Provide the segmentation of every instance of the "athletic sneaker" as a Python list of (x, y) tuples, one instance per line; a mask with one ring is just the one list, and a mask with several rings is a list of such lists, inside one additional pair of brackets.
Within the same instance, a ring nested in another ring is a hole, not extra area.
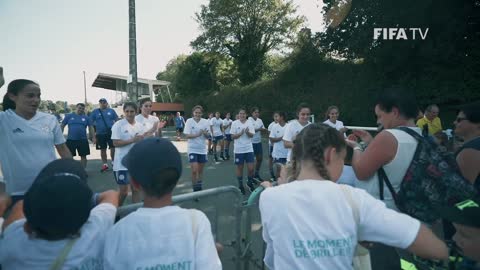
[(223, 161), (227, 160), (222, 154), (220, 157)]
[(106, 164), (103, 164), (101, 168), (101, 171), (102, 173), (108, 170), (109, 168), (110, 167)]

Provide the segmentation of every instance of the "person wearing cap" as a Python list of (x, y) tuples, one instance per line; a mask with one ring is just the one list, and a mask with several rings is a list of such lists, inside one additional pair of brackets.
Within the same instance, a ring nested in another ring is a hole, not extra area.
[[(112, 138), (114, 146), (117, 148), (115, 154), (113, 165), (113, 172), (114, 178), (119, 187), (120, 193), (120, 205), (122, 205), (128, 194), (129, 183), (128, 170), (121, 162), (123, 158), (133, 146), (136, 142), (141, 141), (144, 137), (153, 136), (147, 132), (145, 132), (144, 127), (141, 123), (136, 122), (135, 115), (138, 109), (136, 103), (132, 102), (126, 102), (123, 107), (125, 118), (116, 122), (112, 128)], [(141, 199), (137, 191), (130, 185), (132, 193), (132, 202), (135, 203), (140, 202)]]
[(79, 102), (76, 106), (76, 112), (66, 115), (61, 124), (62, 132), (64, 131), (64, 127), (68, 125), (67, 145), (69, 149), (73, 156), (76, 156), (77, 151), (81, 159), (81, 162), (84, 168), (86, 168), (87, 162), (87, 155), (90, 155), (90, 148), (89, 144), (86, 130), (89, 129), (89, 133), (92, 134), (94, 133), (89, 117), (85, 113), (85, 104)]
[(39, 171), (47, 164), (57, 158), (55, 151), (56, 150), (61, 158), (71, 158), (72, 156), (68, 148), (65, 143), (66, 141), (59, 124), (55, 117), (49, 114), (38, 111), (40, 103), (41, 90), (39, 84), (33, 81), (25, 79), (17, 79), (9, 83), (6, 94), (3, 98), (3, 110), (0, 114), (0, 163), (5, 183), (6, 193), (10, 195), (13, 201), (20, 200), (24, 194), (32, 184)]
[(122, 160), (122, 164), (128, 169), (132, 185), (144, 195), (144, 205), (115, 224), (107, 233), (104, 251), (104, 269), (206, 269), (211, 270), (222, 269), (213, 238), (210, 223), (204, 213), (194, 209), (186, 209), (172, 205), (172, 193), (182, 173), (182, 162), (179, 152), (171, 142), (162, 138), (147, 138), (133, 146), (129, 152)]
[(107, 145), (110, 150), (110, 156), (113, 163), (115, 152), (115, 147), (111, 139), (112, 131), (112, 127), (114, 123), (118, 120), (118, 116), (114, 109), (108, 108), (108, 101), (104, 98), (99, 99), (99, 108), (93, 110), (90, 115), (90, 119), (94, 128), (93, 140), (96, 145), (96, 149), (101, 151), (101, 157), (103, 164), (101, 170), (103, 172), (109, 169), (107, 161), (107, 151), (106, 153)]
[[(86, 173), (80, 163), (71, 159), (60, 159), (49, 163), (40, 173), (25, 195), (25, 199), (15, 204), (9, 217), (5, 222), (3, 236), (0, 240), (0, 265), (5, 269), (103, 269), (103, 251), (106, 233), (113, 225), (118, 204), (118, 191), (107, 191), (95, 197), (86, 183)], [(96, 201), (97, 205), (92, 208), (92, 198)]]
[(453, 239), (463, 255), (476, 262), (470, 262), (467, 260), (466, 264), (470, 264), (467, 269), (480, 269), (480, 198), (477, 197), (473, 199), (464, 201), (456, 204), (450, 207), (445, 207), (437, 209), (438, 213), (444, 218), (449, 221), (455, 226), (456, 232)]

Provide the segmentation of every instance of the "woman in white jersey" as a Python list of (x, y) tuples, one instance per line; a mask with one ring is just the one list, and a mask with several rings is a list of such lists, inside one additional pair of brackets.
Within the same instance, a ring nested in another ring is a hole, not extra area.
[(328, 125), (336, 129), (344, 135), (347, 130), (347, 128), (345, 128), (343, 122), (339, 120), (338, 119), (338, 118), (340, 114), (338, 107), (333, 105), (333, 106), (328, 107), (328, 108), (325, 115), (327, 119), (326, 119), (323, 123)]
[(269, 139), (272, 145), (272, 154), (273, 162), (276, 167), (275, 174), (272, 176), (275, 181), (280, 175), (281, 166), (285, 165), (287, 161), (288, 151), (285, 147), (283, 142), (283, 138), (286, 125), (286, 114), (283, 112), (276, 113), (276, 118), (277, 124), (273, 125), (270, 131)]
[(230, 144), (231, 140), (232, 142), (231, 133), (231, 125), (233, 121), (231, 119), (231, 115), (230, 113), (226, 113), (225, 118), (223, 121), (223, 125), (222, 125), (224, 132), (225, 137), (224, 142), (224, 156), (228, 161), (230, 158), (229, 150)]
[(222, 127), (223, 121), (220, 117), (220, 112), (216, 111), (218, 112), (215, 112), (215, 117), (211, 118), (210, 121), (210, 129), (212, 136), (213, 148), (212, 146), (215, 163), (216, 162), (218, 162), (217, 149), (217, 144), (220, 144), (221, 148), (220, 156), (224, 161), (225, 159), (223, 152), (224, 152), (223, 137)]
[(444, 243), (440, 240), (425, 226), (415, 219), (387, 208), (382, 202), (375, 199), (364, 191), (335, 183), (342, 171), (346, 145), (343, 136), (336, 130), (324, 124), (314, 124), (305, 128), (297, 135), (292, 153), (292, 174), (295, 181), (265, 190), (260, 196), (260, 209), (263, 228), (263, 237), (267, 245), (264, 261), (269, 269), (275, 270), (306, 269), (353, 269), (352, 263), (358, 241), (380, 242), (410, 251), (425, 258), (448, 259), (448, 251)]
[(142, 125), (146, 137), (157, 136), (161, 137), (162, 135), (161, 129), (164, 127), (165, 123), (159, 121), (158, 117), (151, 115), (152, 107), (152, 101), (148, 98), (140, 100), (140, 113), (135, 117), (135, 121), (141, 125)]
[[(128, 188), (130, 183), (127, 169), (121, 162), (123, 158), (133, 146), (137, 142), (143, 139), (147, 134), (145, 134), (142, 124), (136, 122), (135, 117), (137, 110), (137, 105), (132, 102), (126, 102), (123, 107), (123, 110), (125, 118), (116, 122), (112, 127), (112, 136), (111, 136), (113, 143), (116, 148), (113, 166), (113, 170), (114, 178), (119, 187), (120, 196), (119, 205), (122, 205), (128, 194)], [(131, 185), (132, 201), (133, 203), (140, 202), (140, 195)]]
[(247, 163), (248, 177), (247, 185), (251, 191), (253, 191), (255, 187), (253, 178), (254, 168), (254, 158), (252, 142), (252, 138), (255, 133), (255, 129), (252, 122), (247, 120), (246, 115), (246, 110), (242, 108), (238, 112), (239, 119), (233, 122), (231, 128), (232, 139), (234, 140), (234, 153), (236, 169), (236, 174), (240, 191), (245, 195), (245, 189), (243, 183), (243, 172), (244, 164)]
[(8, 86), (7, 91), (3, 99), (3, 112), (0, 112), (0, 163), (6, 187), (6, 192), (12, 197), (13, 203), (19, 200), (23, 199), (23, 195), (27, 191), (42, 168), (50, 162), (56, 159), (55, 150), (56, 149), (61, 158), (72, 158), (59, 124), (56, 118), (52, 115), (37, 111), (40, 104), (40, 100), (41, 91), (39, 85), (31, 80), (20, 79), (12, 81)]
[[(274, 182), (276, 178), (273, 166), (273, 159), (272, 154), (273, 148), (273, 144), (271, 140), (272, 139), (269, 139), (269, 169), (272, 182), (273, 180)], [(268, 133), (269, 137), (270, 138), (270, 136), (273, 126), (278, 123), (278, 120), (279, 112), (274, 112), (273, 117), (273, 119), (274, 121), (270, 123), (267, 129), (268, 129)]]
[(258, 107), (253, 107), (251, 110), (251, 115), (252, 116), (247, 119), (252, 122), (255, 130), (254, 131), (255, 133), (252, 139), (253, 149), (255, 157), (255, 167), (254, 176), (257, 180), (261, 181), (261, 179), (259, 173), (263, 159), (263, 150), (261, 138), (261, 132), (266, 130), (263, 121), (259, 117), (259, 111)]
[(310, 124), (309, 119), (311, 112), (310, 107), (305, 103), (301, 103), (297, 108), (296, 114), (297, 118), (296, 120), (293, 120), (287, 123), (285, 130), (284, 136), (283, 138), (284, 146), (288, 149), (287, 162), (290, 161), (291, 150), (293, 147), (293, 142), (296, 136), (302, 129)]
[(208, 138), (209, 134), (210, 125), (208, 120), (202, 118), (203, 111), (203, 107), (199, 105), (195, 105), (192, 110), (192, 117), (187, 120), (185, 125), (184, 132), (188, 141), (188, 148), (187, 150), (191, 166), (192, 174), (192, 187), (194, 192), (202, 190), (202, 176), (205, 163), (208, 161), (207, 156), (207, 152), (205, 140)]

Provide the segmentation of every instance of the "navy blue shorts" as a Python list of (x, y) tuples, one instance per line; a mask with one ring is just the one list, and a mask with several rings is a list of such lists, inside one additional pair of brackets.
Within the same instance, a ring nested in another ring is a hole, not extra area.
[(207, 140), (212, 141), (212, 136), (211, 135), (207, 135)]
[(115, 171), (113, 172), (114, 178), (117, 184), (120, 185), (127, 185), (129, 184), (128, 171), (126, 170), (118, 170), (120, 171)]
[(287, 159), (285, 158), (274, 158), (273, 162), (276, 163), (282, 164), (285, 165), (287, 161)]
[(213, 137), (213, 142), (216, 143), (219, 141), (223, 140), (223, 135), (219, 135), (221, 136), (217, 136)]
[(193, 154), (189, 154), (189, 162), (192, 163), (206, 163), (208, 160), (207, 155), (198, 154), (192, 153)]
[(225, 134), (225, 140), (232, 142), (230, 141), (232, 141), (231, 134)]
[(272, 158), (273, 146), (274, 145), (269, 145), (269, 158)]
[(259, 143), (252, 143), (253, 147), (253, 152), (255, 156), (263, 155), (263, 151), (262, 144), (261, 142)]
[(237, 154), (236, 152), (235, 157), (234, 165), (242, 165), (245, 163), (254, 163), (254, 153), (252, 152), (248, 152), (250, 153), (245, 153)]

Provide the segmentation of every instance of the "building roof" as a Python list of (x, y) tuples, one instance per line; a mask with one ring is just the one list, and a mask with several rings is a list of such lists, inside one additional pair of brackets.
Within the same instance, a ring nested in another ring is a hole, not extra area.
[[(101, 88), (112, 90), (122, 91), (124, 89), (117, 89), (117, 81), (124, 81), (125, 84), (128, 80), (128, 76), (109, 74), (103, 73), (99, 73), (96, 78), (92, 85), (92, 87), (96, 87)], [(149, 79), (138, 78), (138, 82), (141, 83), (156, 85), (161, 86), (169, 85), (171, 83), (167, 81), (155, 80), (147, 80)]]
[(156, 111), (173, 112), (183, 112), (184, 110), (184, 104), (178, 103), (165, 103), (153, 102), (152, 105), (152, 111)]

